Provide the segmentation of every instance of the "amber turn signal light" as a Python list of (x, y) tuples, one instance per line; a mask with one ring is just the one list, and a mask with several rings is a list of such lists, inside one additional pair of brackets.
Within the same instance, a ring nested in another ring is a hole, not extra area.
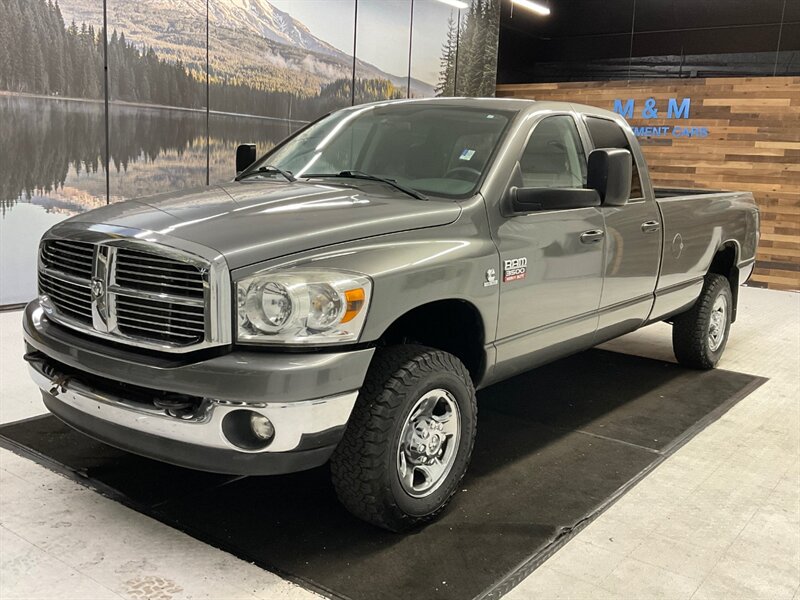
[(345, 291), (346, 307), (346, 311), (340, 323), (345, 323), (350, 321), (357, 316), (364, 304), (365, 298), (365, 292), (363, 288), (358, 288)]

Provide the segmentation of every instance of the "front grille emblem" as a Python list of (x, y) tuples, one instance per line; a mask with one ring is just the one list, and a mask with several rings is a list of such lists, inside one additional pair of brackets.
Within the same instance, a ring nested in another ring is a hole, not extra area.
[(112, 314), (111, 299), (108, 294), (112, 264), (116, 249), (106, 245), (98, 244), (95, 249), (93, 275), (90, 281), (90, 291), (92, 299), (92, 315), (93, 327), (99, 332), (108, 332), (116, 328), (116, 320)]
[(104, 294), (105, 290), (105, 283), (102, 279), (98, 277), (94, 277), (91, 281), (91, 294), (94, 299), (99, 299)]

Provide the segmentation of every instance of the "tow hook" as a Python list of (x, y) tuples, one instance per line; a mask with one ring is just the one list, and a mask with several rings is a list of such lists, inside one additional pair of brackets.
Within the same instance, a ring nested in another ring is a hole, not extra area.
[(35, 351), (24, 353), (23, 359), (30, 364), (38, 363), (42, 363), (42, 371), (46, 376), (55, 378), (51, 381), (52, 386), (49, 393), (55, 397), (67, 391), (67, 385), (72, 378), (70, 375), (64, 374), (60, 375), (44, 360), (44, 356), (41, 352)]
[(48, 392), (55, 397), (57, 397), (59, 393), (65, 393), (67, 390), (67, 385), (72, 378), (71, 376), (65, 375), (60, 375), (51, 382), (53, 386)]
[(187, 420), (191, 419), (195, 417), (199, 406), (197, 400), (189, 396), (176, 395), (171, 397), (155, 397), (152, 401), (156, 407), (163, 410), (172, 417)]

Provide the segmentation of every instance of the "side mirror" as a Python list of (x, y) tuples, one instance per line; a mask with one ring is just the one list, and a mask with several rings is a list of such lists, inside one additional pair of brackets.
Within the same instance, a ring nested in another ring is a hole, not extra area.
[(630, 196), (632, 173), (632, 155), (627, 149), (598, 149), (591, 152), (588, 159), (587, 188), (598, 191), (603, 205), (610, 206), (624, 206)]
[(512, 187), (510, 191), (513, 210), (517, 212), (524, 212), (573, 209), (600, 206), (601, 200), (597, 191), (593, 189), (571, 188), (522, 188)]
[(256, 151), (256, 144), (240, 144), (236, 150), (236, 174), (238, 175), (255, 162), (257, 158)]

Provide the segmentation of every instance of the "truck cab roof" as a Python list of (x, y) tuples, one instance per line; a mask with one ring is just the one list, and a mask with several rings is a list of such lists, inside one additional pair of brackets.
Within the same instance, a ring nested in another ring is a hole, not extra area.
[(603, 116), (616, 121), (623, 121), (620, 115), (612, 111), (592, 106), (569, 102), (551, 101), (543, 101), (528, 99), (483, 97), (479, 98), (469, 97), (439, 97), (431, 98), (389, 100), (357, 105), (344, 110), (360, 110), (367, 106), (381, 106), (413, 103), (422, 106), (430, 105), (441, 106), (449, 106), (465, 108), (475, 108), (487, 110), (499, 110), (532, 113), (546, 111), (568, 111)]

